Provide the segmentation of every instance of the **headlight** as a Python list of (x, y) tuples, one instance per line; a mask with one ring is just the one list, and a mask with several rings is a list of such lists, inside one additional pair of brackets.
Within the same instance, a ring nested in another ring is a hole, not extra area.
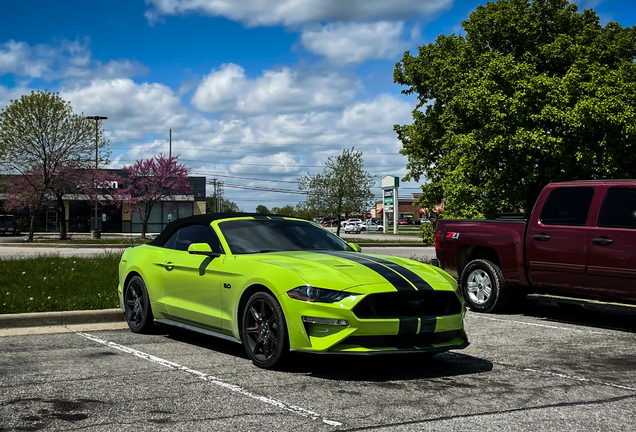
[(307, 286), (299, 286), (287, 292), (288, 296), (291, 298), (304, 301), (313, 302), (333, 303), (341, 300), (350, 295), (351, 294), (345, 292)]

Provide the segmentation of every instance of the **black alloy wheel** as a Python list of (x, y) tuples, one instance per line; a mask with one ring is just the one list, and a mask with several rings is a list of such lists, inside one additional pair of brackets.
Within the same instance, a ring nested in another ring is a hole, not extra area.
[(140, 276), (134, 276), (129, 281), (124, 290), (124, 309), (127, 322), (132, 332), (139, 333), (148, 333), (154, 326), (154, 320), (148, 295), (147, 289), (143, 280)]
[(250, 297), (243, 312), (242, 338), (248, 355), (256, 366), (267, 369), (272, 369), (282, 365), (288, 354), (288, 340), (286, 323), (281, 306), (273, 296), (265, 292), (258, 292)]

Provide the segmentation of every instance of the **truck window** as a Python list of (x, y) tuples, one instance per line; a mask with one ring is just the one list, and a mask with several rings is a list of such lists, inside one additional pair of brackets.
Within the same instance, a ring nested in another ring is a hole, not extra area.
[(636, 189), (626, 189), (614, 188), (608, 190), (604, 198), (600, 212), (598, 226), (600, 227), (627, 228), (636, 229)]
[(564, 187), (554, 189), (550, 194), (543, 207), (541, 214), (541, 221), (547, 225), (585, 226), (589, 209), (594, 192), (594, 188), (590, 187)]

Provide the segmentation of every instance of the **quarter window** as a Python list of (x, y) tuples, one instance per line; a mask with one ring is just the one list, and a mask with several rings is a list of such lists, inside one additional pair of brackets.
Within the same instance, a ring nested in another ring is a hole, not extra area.
[(205, 243), (209, 244), (212, 251), (219, 253), (224, 253), (218, 237), (211, 227), (204, 225), (191, 225), (179, 229), (170, 237), (163, 247), (183, 251), (187, 251), (188, 247), (193, 243)]
[(615, 188), (607, 191), (600, 211), (598, 227), (627, 228), (636, 229), (636, 189), (621, 189)]
[(554, 189), (550, 194), (544, 205), (541, 214), (541, 221), (547, 225), (585, 226), (589, 209), (594, 193), (594, 188), (590, 187), (565, 187)]

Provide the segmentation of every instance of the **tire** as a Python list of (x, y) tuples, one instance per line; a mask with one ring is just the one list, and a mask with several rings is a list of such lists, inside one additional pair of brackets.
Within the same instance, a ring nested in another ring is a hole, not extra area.
[(379, 232), (383, 232), (383, 228), (381, 227), (379, 227), (378, 230)]
[(241, 335), (247, 353), (254, 365), (266, 369), (275, 369), (283, 365), (287, 359), (289, 352), (289, 345), (286, 322), (281, 306), (273, 296), (265, 292), (257, 292), (248, 299), (243, 313)]
[(154, 327), (154, 319), (146, 286), (143, 280), (140, 276), (134, 276), (129, 281), (124, 290), (124, 309), (127, 322), (131, 331), (135, 333), (150, 333)]
[(510, 298), (510, 290), (504, 279), (501, 269), (490, 261), (482, 259), (472, 260), (462, 271), (460, 283), (460, 287), (462, 295), (468, 307), (472, 310), (478, 312), (499, 312), (503, 310), (508, 306)]

